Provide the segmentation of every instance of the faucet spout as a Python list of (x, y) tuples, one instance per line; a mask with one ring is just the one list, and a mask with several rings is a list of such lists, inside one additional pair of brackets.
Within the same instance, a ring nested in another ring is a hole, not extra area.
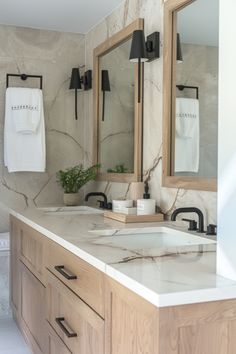
[(196, 213), (198, 216), (198, 231), (199, 233), (203, 233), (204, 231), (204, 216), (201, 210), (195, 207), (182, 207), (184, 208), (179, 208), (174, 211), (171, 216), (171, 221), (176, 221), (176, 218), (178, 214), (185, 213)]
[(87, 194), (86, 193), (85, 200), (86, 201), (88, 201), (90, 197), (96, 196), (100, 196), (104, 198), (104, 204), (107, 205), (107, 197), (105, 193), (99, 192), (91, 192)]

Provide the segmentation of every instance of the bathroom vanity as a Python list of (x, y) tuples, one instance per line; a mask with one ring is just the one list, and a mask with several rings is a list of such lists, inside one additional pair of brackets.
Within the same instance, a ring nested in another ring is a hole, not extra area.
[[(11, 211), (11, 299), (15, 318), (34, 354), (67, 354), (71, 353), (96, 354), (177, 354), (204, 353), (213, 354), (232, 354), (236, 352), (235, 330), (236, 326), (236, 283), (215, 275), (215, 242), (183, 231), (174, 223), (155, 223), (144, 225), (125, 226), (118, 222), (104, 219), (103, 215), (97, 213), (78, 215), (68, 215), (30, 209), (22, 212)], [(174, 245), (170, 240), (165, 244), (150, 248), (146, 242), (151, 235), (158, 237), (180, 240)], [(137, 237), (136, 245), (130, 243), (131, 237)]]

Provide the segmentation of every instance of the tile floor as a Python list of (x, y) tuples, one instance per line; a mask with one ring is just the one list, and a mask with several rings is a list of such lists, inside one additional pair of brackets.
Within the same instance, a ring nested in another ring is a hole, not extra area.
[(13, 319), (1, 319), (0, 322), (0, 354), (31, 354), (31, 353), (26, 344)]

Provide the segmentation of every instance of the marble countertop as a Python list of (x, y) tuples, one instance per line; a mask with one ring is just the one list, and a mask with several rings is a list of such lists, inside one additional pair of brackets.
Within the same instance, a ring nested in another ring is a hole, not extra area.
[(23, 211), (10, 210), (10, 213), (16, 217), (73, 253), (145, 299), (157, 307), (162, 307), (211, 301), (236, 298), (236, 282), (216, 275), (216, 245), (171, 247), (162, 252), (148, 251), (139, 252), (118, 246), (100, 244), (101, 236), (91, 233), (92, 230), (128, 229), (159, 226), (167, 226), (181, 231), (182, 225), (174, 222), (135, 224), (125, 224), (104, 218), (102, 214), (78, 215), (48, 215), (40, 209), (27, 209)]

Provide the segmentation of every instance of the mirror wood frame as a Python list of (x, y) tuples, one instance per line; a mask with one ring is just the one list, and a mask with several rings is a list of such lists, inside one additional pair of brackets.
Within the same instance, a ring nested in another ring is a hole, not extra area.
[(164, 3), (164, 41), (163, 84), (163, 162), (162, 183), (163, 187), (188, 189), (192, 190), (215, 191), (217, 190), (217, 178), (207, 178), (187, 176), (174, 176), (170, 173), (173, 171), (173, 157), (171, 160), (171, 156), (174, 156), (174, 140), (175, 136), (172, 131), (175, 131), (175, 108), (176, 90), (172, 81), (176, 71), (176, 41), (173, 41), (177, 34), (177, 11), (196, 1), (197, 0), (166, 0)]
[[(94, 132), (93, 139), (94, 143), (93, 154), (93, 160), (94, 164), (99, 163), (99, 140), (98, 142), (99, 132), (100, 106), (100, 94), (101, 80), (99, 66), (99, 61), (100, 57), (106, 54), (131, 38), (134, 30), (144, 29), (144, 19), (139, 18), (123, 29), (111, 37), (94, 49), (93, 55), (94, 71), (94, 90), (93, 95), (94, 117)], [(138, 104), (138, 64), (134, 64), (134, 78), (135, 84), (134, 107), (134, 173), (106, 173), (98, 172), (97, 180), (103, 181), (124, 182), (136, 182), (141, 181), (142, 177), (142, 130), (143, 98), (141, 93), (141, 102)], [(143, 84), (143, 64), (142, 66), (141, 86)]]

